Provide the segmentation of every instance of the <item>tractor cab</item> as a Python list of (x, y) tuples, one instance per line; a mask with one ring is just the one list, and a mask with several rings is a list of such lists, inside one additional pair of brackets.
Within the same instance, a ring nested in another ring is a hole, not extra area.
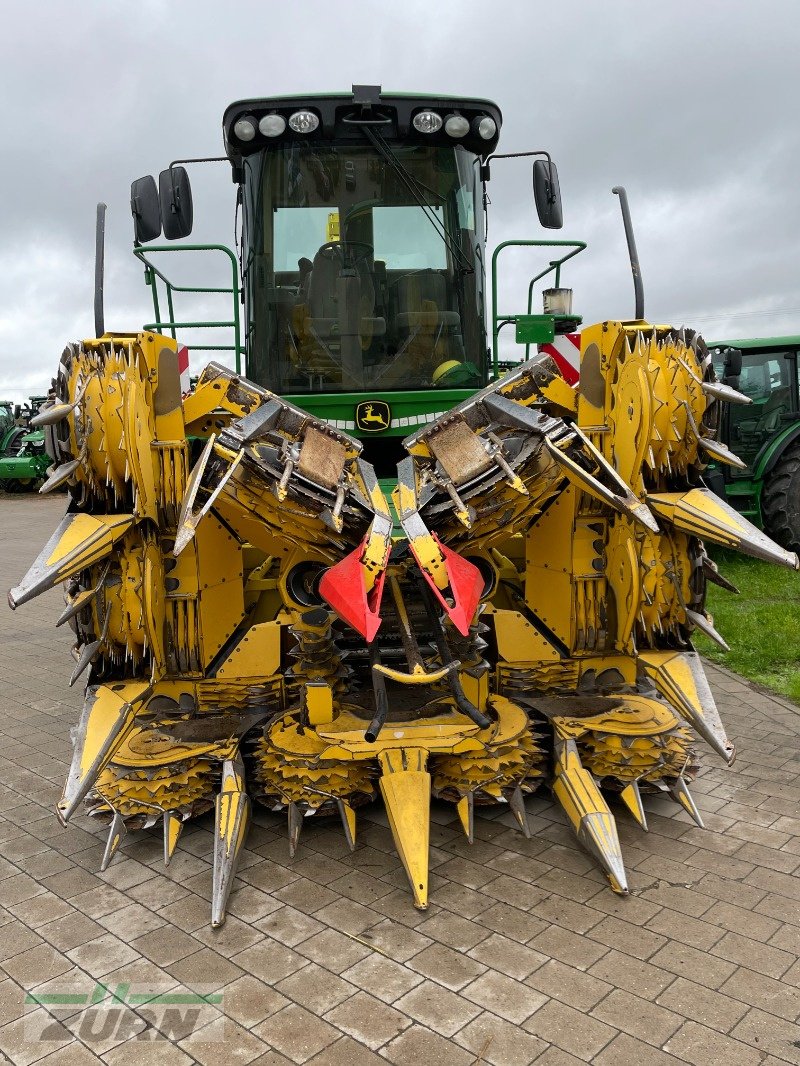
[[(800, 544), (800, 482), (797, 471), (800, 448), (800, 336), (715, 341), (709, 346), (717, 376), (748, 398), (749, 404), (723, 406), (720, 437), (743, 462), (743, 469), (714, 467), (706, 474), (709, 484), (750, 520), (760, 524), (783, 544)], [(781, 531), (788, 520), (792, 534)]]
[[(551, 340), (559, 327), (553, 315), (494, 316), (491, 349), (487, 329), (487, 275), (496, 284), (495, 262), (488, 271), (485, 252), (485, 188), (503, 120), (499, 108), (488, 100), (383, 93), (377, 86), (354, 86), (350, 94), (254, 99), (231, 103), (223, 117), (225, 160), (231, 164), (241, 218), (240, 245), (234, 253), (220, 245), (212, 249), (227, 254), (232, 271), (233, 319), (209, 324), (234, 326), (236, 366), (254, 383), (288, 399), (315, 416), (368, 441), (367, 456), (382, 476), (394, 471), (403, 438), (486, 385), (499, 373), (498, 334), (502, 325), (516, 323), (519, 344)], [(172, 295), (179, 291), (156, 266), (150, 254), (173, 249), (142, 246), (163, 232), (170, 239), (188, 236), (193, 226), (191, 193), (186, 168), (174, 164), (160, 176), (158, 193), (153, 177), (140, 179), (131, 187), (137, 253), (153, 291), (157, 321), (147, 327), (170, 330), (199, 323), (175, 321)], [(527, 152), (533, 156), (533, 191), (541, 224), (560, 228), (561, 210), (556, 169), (547, 152)], [(511, 244), (567, 244), (568, 251), (551, 262), (541, 276), (555, 269), (584, 246), (579, 242), (519, 241)], [(166, 284), (169, 318), (161, 316), (158, 282)]]

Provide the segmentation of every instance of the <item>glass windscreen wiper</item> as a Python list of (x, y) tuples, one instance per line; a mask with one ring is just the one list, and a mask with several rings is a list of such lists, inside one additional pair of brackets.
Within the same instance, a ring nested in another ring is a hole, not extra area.
[(383, 136), (369, 125), (363, 124), (361, 128), (364, 134), (383, 158), (390, 165), (430, 222), (459, 266), (463, 273), (474, 273), (474, 267), (444, 226), (431, 210), (430, 206), (423, 197), (421, 190), (432, 192), (421, 184), (406, 168)]

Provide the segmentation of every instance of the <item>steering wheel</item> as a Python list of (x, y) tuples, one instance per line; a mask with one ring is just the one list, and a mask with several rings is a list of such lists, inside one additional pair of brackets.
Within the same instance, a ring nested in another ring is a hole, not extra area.
[(333, 241), (322, 245), (318, 250), (317, 254), (328, 251), (337, 251), (341, 257), (343, 264), (352, 266), (370, 259), (374, 254), (374, 247), (364, 242), (350, 241)]

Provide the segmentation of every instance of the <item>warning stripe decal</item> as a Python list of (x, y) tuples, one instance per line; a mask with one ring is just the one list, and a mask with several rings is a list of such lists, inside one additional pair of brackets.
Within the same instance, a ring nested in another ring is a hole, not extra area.
[(562, 375), (571, 386), (578, 383), (580, 372), (580, 334), (575, 333), (557, 335), (552, 342), (539, 345), (539, 352), (551, 356), (555, 361)]

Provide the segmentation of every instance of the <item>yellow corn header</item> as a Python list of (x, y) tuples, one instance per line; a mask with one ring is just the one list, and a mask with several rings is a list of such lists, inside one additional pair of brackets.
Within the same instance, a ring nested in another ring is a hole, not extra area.
[(704, 606), (707, 581), (726, 584), (703, 547), (706, 540), (790, 567), (798, 562), (702, 486), (705, 461), (737, 462), (714, 438), (719, 402), (729, 399), (697, 334), (667, 327), (606, 322), (582, 330), (580, 386), (573, 390), (545, 355), (530, 360), (407, 438), (391, 506), (354, 438), (214, 362), (182, 400), (176, 342), (155, 333), (107, 335), (66, 348), (43, 420), (53, 463), (47, 487), (70, 484), (70, 511), (10, 597), (12, 608), (63, 582), (66, 606), (60, 617), (75, 633), (73, 682), (88, 669), (85, 707), (75, 733), (74, 759), (57, 813), (65, 823), (81, 805), (110, 826), (103, 869), (128, 831), (162, 825), (165, 863), (173, 855), (185, 820), (214, 809), (213, 925), (221, 925), (254, 800), (286, 815), (292, 854), (306, 817), (341, 818), (345, 847), (357, 848), (357, 811), (381, 796), (416, 907), (427, 907), (430, 797), (451, 802), (470, 841), (476, 806), (506, 804), (526, 834), (526, 796), (548, 788), (618, 893), (628, 891), (611, 802), (617, 797), (644, 829), (643, 794), (666, 792), (702, 825), (688, 787), (696, 770), (691, 728), (729, 763), (734, 757), (690, 637), (697, 628), (724, 644)]

